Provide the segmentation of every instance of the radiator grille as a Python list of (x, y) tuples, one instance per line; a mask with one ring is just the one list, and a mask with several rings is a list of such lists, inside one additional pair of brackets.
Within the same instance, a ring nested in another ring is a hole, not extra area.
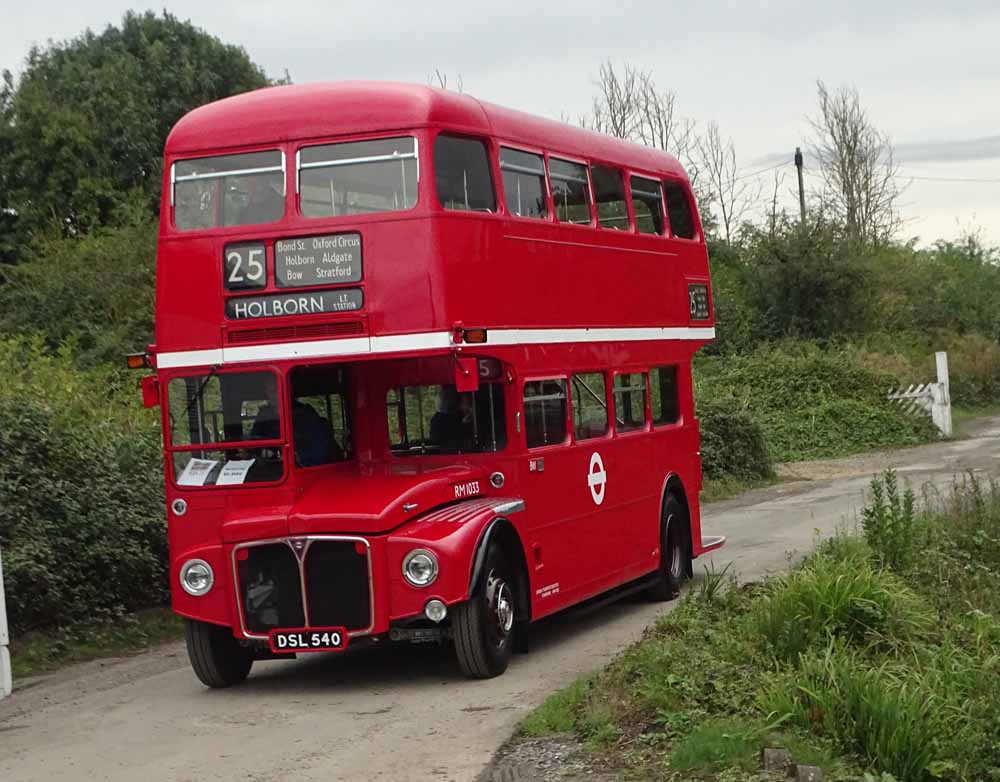
[(235, 563), (244, 629), (248, 634), (262, 636), (275, 628), (344, 627), (353, 635), (365, 634), (373, 625), (369, 551), (363, 539), (318, 537), (297, 539), (281, 540), (238, 546), (233, 554)]
[(246, 627), (251, 633), (265, 634), (272, 628), (286, 628), (302, 627), (305, 623), (299, 567), (298, 561), (290, 547), (283, 543), (251, 547), (247, 549), (247, 558), (238, 562), (241, 601)]
[(367, 554), (356, 551), (356, 544), (348, 541), (317, 541), (310, 544), (305, 563), (306, 585), (310, 622), (313, 626), (344, 627), (351, 631), (367, 628), (370, 622), (370, 596)]
[(235, 344), (289, 340), (304, 340), (331, 337), (342, 337), (362, 335), (366, 332), (362, 321), (348, 321), (346, 322), (296, 325), (276, 327), (264, 327), (249, 329), (232, 329), (227, 332), (227, 341), (231, 344)]

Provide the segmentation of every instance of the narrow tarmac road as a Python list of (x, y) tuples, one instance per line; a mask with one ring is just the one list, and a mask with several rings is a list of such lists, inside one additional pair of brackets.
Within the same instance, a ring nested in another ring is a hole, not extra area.
[[(598, 667), (637, 637), (665, 607), (626, 600), (583, 615), (571, 612), (543, 623), (533, 634), (531, 654), (516, 656), (504, 677), (478, 683), (463, 680), (450, 656), (435, 649), (404, 648), (258, 664), (245, 686), (225, 691), (206, 691), (190, 673), (182, 644), (171, 644), (134, 657), (86, 664), (26, 684), (0, 705), (0, 781), (15, 782), (70, 780), (135, 782), (237, 780), (474, 780), (512, 731), (517, 721), (553, 690)], [(1000, 458), (1000, 417), (979, 421), (972, 439), (920, 447), (891, 454), (796, 466), (796, 473), (810, 477), (709, 506), (704, 521), (706, 532), (729, 535), (729, 544), (713, 558), (716, 568), (730, 562), (744, 580), (785, 566), (789, 557), (809, 550), (818, 533), (829, 533), (859, 508), (872, 473), (891, 465), (916, 488), (929, 482), (943, 489), (963, 470), (994, 471)]]

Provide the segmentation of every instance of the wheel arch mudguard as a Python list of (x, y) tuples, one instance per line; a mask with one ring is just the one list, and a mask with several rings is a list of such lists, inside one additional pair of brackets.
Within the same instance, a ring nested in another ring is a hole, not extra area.
[[(521, 570), (519, 582), (526, 582), (517, 589), (518, 599), (517, 607), (523, 609), (522, 597), (530, 595), (524, 550), (520, 537), (509, 517), (524, 509), (523, 499), (509, 497), (477, 497), (432, 510), (413, 519), (406, 525), (389, 536), (386, 545), (386, 555), (390, 578), (390, 614), (396, 618), (420, 614), (427, 600), (434, 597), (450, 605), (470, 599), (490, 545), (501, 545), (513, 564)], [(406, 582), (401, 569), (407, 553), (418, 548), (430, 550), (439, 558), (440, 570), (436, 580), (426, 587), (416, 587)], [(523, 617), (531, 614), (522, 612)]]
[[(661, 494), (661, 524), (663, 523), (662, 515), (668, 496), (674, 496), (683, 506), (689, 515), (684, 531), (684, 535), (688, 552), (688, 562), (690, 563), (694, 555), (690, 514), (690, 508), (685, 487), (681, 478), (676, 472), (669, 472), (664, 479)], [(693, 573), (689, 572), (687, 576), (691, 577)], [(693, 568), (689, 565), (689, 571)]]
[[(500, 546), (506, 555), (518, 570), (520, 577), (518, 581), (517, 595), (519, 615), (527, 617), (530, 622), (531, 614), (529, 572), (523, 543), (515, 527), (505, 515), (497, 515), (485, 526), (477, 544), (476, 551), (470, 572), (468, 591), (469, 599), (475, 595), (489, 547), (495, 544)], [(517, 501), (520, 506), (505, 511), (509, 513), (524, 509), (523, 501)]]

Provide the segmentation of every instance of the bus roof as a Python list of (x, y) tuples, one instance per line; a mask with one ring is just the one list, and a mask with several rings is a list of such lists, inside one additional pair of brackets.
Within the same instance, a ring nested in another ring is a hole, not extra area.
[(435, 127), (539, 147), (555, 153), (616, 163), (623, 166), (687, 178), (679, 162), (667, 153), (565, 123), (479, 101), (471, 96), (418, 84), (366, 81), (350, 81), (281, 86), (261, 89), (208, 104), (190, 112), (175, 125), (167, 139), (165, 153), (170, 156), (350, 134)]

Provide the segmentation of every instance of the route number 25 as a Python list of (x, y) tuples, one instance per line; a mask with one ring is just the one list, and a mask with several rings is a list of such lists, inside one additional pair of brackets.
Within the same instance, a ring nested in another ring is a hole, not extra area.
[(262, 243), (251, 243), (247, 244), (230, 245), (225, 248), (224, 277), (225, 288), (232, 290), (266, 287), (266, 257), (265, 248)]

